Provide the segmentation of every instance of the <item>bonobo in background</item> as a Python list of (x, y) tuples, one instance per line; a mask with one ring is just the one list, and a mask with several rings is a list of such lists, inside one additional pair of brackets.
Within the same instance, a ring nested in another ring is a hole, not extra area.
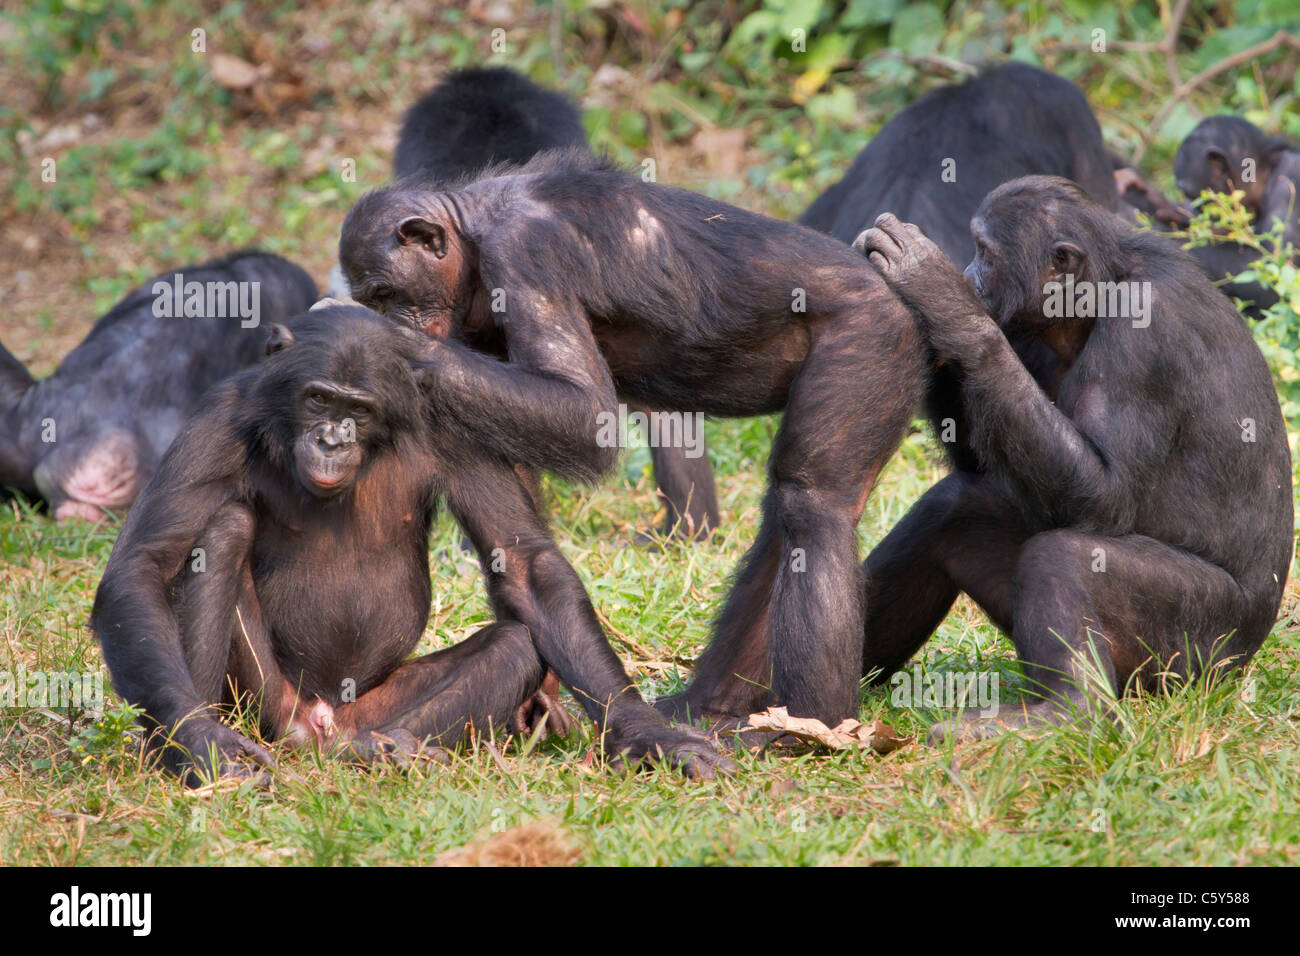
[(69, 353), (51, 376), (37, 383), (5, 348), (0, 349), (0, 484), (46, 500), (54, 517), (99, 519), (103, 510), (128, 507), (153, 474), (163, 454), (208, 387), (263, 357), (267, 337), (266, 325), (307, 309), (317, 296), (315, 284), (303, 269), (275, 255), (244, 251), (200, 265), (183, 266), (164, 273), (138, 287), (100, 318), (82, 343)]
[(999, 184), (1022, 175), (1047, 174), (1071, 178), (1106, 208), (1116, 208), (1115, 186), (1100, 127), (1082, 92), (1068, 80), (1034, 67), (1014, 63), (993, 68), (968, 81), (935, 89), (893, 116), (859, 154), (842, 180), (817, 198), (798, 221), (849, 243), (885, 211), (915, 224), (955, 262), (964, 266), (975, 253), (968, 224), (983, 197)]
[[(986, 198), (972, 223), (977, 253), (964, 277), (916, 227), (885, 215), (859, 240), (887, 281), (922, 318), (937, 362), (957, 370), (948, 408), (931, 407), (937, 433), (950, 435), (954, 472), (925, 494), (869, 557), (864, 673), (877, 669), (880, 681), (908, 660), (933, 632), (963, 590), (1011, 637), (1042, 702), (999, 721), (1002, 727), (1056, 722), (1129, 688), (1157, 689), (1167, 673), (1186, 678), (1220, 662), (1238, 666), (1250, 659), (1271, 630), (1283, 591), (1292, 547), (1291, 467), (1286, 435), (1270, 372), (1242, 317), (1213, 288), (1192, 259), (1163, 237), (1134, 231), (1063, 178), (1028, 177), (1003, 185)], [(1025, 339), (1046, 344), (1056, 362), (1030, 372), (1014, 350)], [(984, 722), (963, 728), (980, 734), (998, 728)]]
[[(439, 494), (479, 538), (513, 536), (520, 542), (506, 558), (507, 574), (545, 563), (553, 545), (533, 514), (527, 493), (509, 466), (476, 452), (425, 418), (414, 361), (424, 341), (357, 305), (320, 309), (273, 331), (270, 359), (219, 386), (170, 448), (157, 475), (128, 515), (96, 597), (92, 620), (118, 693), (143, 709), (170, 769), (205, 775), (242, 772), (242, 758), (269, 765), (271, 755), (221, 722), (219, 705), (245, 693), (256, 699), (265, 736), (298, 744), (324, 740), (366, 758), (394, 750), (412, 754), (425, 738), (447, 746), (477, 730), (501, 729), (540, 687), (545, 669), (523, 624), (501, 620), (451, 648), (409, 660), (427, 624), (431, 601), (427, 537)], [(542, 696), (533, 717), (564, 728), (563, 712)]]
[[(1268, 232), (1279, 222), (1283, 224), (1283, 242), (1300, 246), (1300, 205), (1297, 201), (1297, 187), (1300, 183), (1300, 151), (1284, 140), (1270, 137), (1242, 118), (1224, 115), (1203, 119), (1181, 144), (1175, 159), (1174, 172), (1177, 186), (1188, 200), (1197, 200), (1205, 190), (1228, 194), (1239, 189), (1244, 193), (1243, 203), (1257, 232)], [(1116, 177), (1127, 201), (1138, 209), (1154, 216), (1157, 228), (1187, 228), (1191, 213), (1173, 204), (1134, 170), (1126, 168)], [(1260, 256), (1258, 251), (1236, 243), (1220, 243), (1188, 249), (1213, 281), (1246, 271)], [(1256, 315), (1279, 300), (1275, 291), (1257, 282), (1229, 282), (1218, 286), (1225, 294), (1251, 302), (1250, 313)]]
[[(867, 496), (922, 400), (927, 362), (914, 315), (849, 246), (803, 227), (760, 216), (691, 192), (646, 182), (577, 150), (547, 153), (507, 176), (487, 177), (456, 189), (426, 190), (401, 183), (367, 194), (349, 211), (340, 245), (342, 265), (357, 299), (430, 332), (433, 414), (454, 417), (468, 441), (491, 447), (506, 459), (580, 478), (592, 478), (611, 466), (617, 453), (600, 440), (599, 421), (624, 395), (653, 408), (742, 417), (785, 410), (771, 459), (763, 520), (688, 691), (659, 705), (671, 717), (742, 717), (773, 702), (832, 723), (858, 713), (864, 598), (855, 531)], [(526, 623), (544, 659), (554, 667), (564, 636), (536, 615), (540, 604), (523, 578), (500, 614)], [(584, 627), (583, 645), (593, 654), (609, 652), (599, 627), (575, 593), (569, 620)], [(505, 310), (491, 313), (494, 296)]]
[[(523, 164), (544, 150), (566, 147), (589, 149), (578, 111), (563, 95), (540, 87), (510, 68), (468, 68), (451, 74), (417, 102), (405, 115), (394, 159), (395, 177), (414, 177), (430, 188), (462, 183), (492, 164)], [(684, 443), (651, 442), (650, 451), (665, 516), (661, 531), (666, 537), (701, 538), (718, 525), (719, 516), (713, 472), (701, 434), (690, 458)]]

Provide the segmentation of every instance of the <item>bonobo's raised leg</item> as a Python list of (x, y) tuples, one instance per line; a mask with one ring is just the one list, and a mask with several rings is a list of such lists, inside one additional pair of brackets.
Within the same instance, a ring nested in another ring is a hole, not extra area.
[(864, 290), (856, 308), (812, 324), (809, 355), (791, 387), (785, 414), (772, 452), (762, 528), (744, 560), (736, 583), (718, 622), (714, 639), (698, 662), (693, 683), (683, 694), (659, 702), (658, 708), (676, 719), (740, 718), (771, 703), (787, 706), (793, 715), (815, 716), (831, 724), (857, 714), (864, 616), (856, 527), (878, 472), (892, 454), (921, 398), (925, 357), (912, 318), (873, 299), (884, 296), (878, 288)]
[(371, 755), (376, 737), (397, 740), (428, 740), (438, 747), (451, 747), (467, 740), (473, 733), (509, 732), (511, 719), (521, 705), (540, 687), (546, 670), (536, 652), (527, 628), (515, 622), (500, 620), (456, 645), (401, 664), (383, 683), (335, 710), (334, 723), (341, 739), (351, 741), (353, 749), (363, 755)]

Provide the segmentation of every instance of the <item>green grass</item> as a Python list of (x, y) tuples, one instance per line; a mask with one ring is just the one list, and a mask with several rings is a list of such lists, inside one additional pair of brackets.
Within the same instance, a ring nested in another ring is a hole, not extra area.
[[(883, 758), (864, 753), (742, 758), (735, 777), (700, 784), (663, 769), (615, 773), (592, 755), (591, 728), (531, 750), (504, 741), (457, 753), (450, 766), (363, 769), (292, 753), (269, 792), (227, 782), (196, 791), (140, 765), (138, 739), (120, 702), (110, 695), (102, 722), (30, 708), (0, 710), (0, 864), (421, 864), (462, 846), (486, 859), (578, 860), (595, 864), (1294, 864), (1300, 856), (1300, 684), (1300, 617), (1293, 585), (1274, 633), (1245, 674), (1120, 703), (1118, 721), (946, 750), (911, 745)], [(95, 18), (76, 27), (52, 0), (15, 15), (19, 32), (0, 33), (0, 77), (15, 94), (0, 114), (0, 207), (8, 229), (0, 241), (50, 294), (0, 314), (0, 338), (44, 372), (123, 291), (157, 270), (253, 242), (304, 262), (323, 279), (344, 213), (359, 192), (388, 175), (384, 128), (443, 68), (482, 60), (484, 24), (468, 24), (455, 3), (406, 17), (401, 2), (374, 8), (332, 3), (301, 13), (293, 4), (233, 6), (213, 15), (187, 0), (147, 3), (114, 47)], [(864, 71), (841, 69), (807, 110), (789, 98), (802, 67), (759, 45), (702, 57), (718, 39), (721, 3), (652, 11), (643, 32), (606, 34), (601, 17), (566, 1), (563, 77), (551, 66), (547, 8), (532, 9), (511, 26), (512, 64), (579, 97), (604, 61), (627, 68), (638, 80), (586, 114), (594, 141), (624, 163), (656, 154), (664, 177), (775, 215), (793, 216), (839, 173), (886, 116), (927, 85), (914, 68), (883, 59)], [(630, 453), (620, 473), (591, 488), (556, 482), (547, 487), (558, 541), (582, 578), (615, 646), (648, 696), (676, 690), (704, 644), (734, 566), (754, 536), (773, 419), (708, 424), (724, 525), (708, 543), (661, 552), (630, 545), (656, 508), (645, 451)], [(17, 502), (0, 504), (0, 669), (103, 672), (102, 656), (85, 622), (118, 526), (57, 525)], [(1086, 87), (1112, 144), (1128, 148), (1169, 87), (1158, 58), (1080, 53), (1044, 59)], [(207, 65), (180, 42), (196, 22), (208, 28), (210, 48), (261, 61), (258, 44), (301, 65), (309, 95), (270, 117), (207, 81)], [(457, 550), (458, 531), (443, 518), (431, 543), (434, 606), (420, 653), (464, 638), (490, 619), (477, 568)], [(1040, 20), (1009, 0), (995, 7), (1001, 26), (985, 29), (976, 8), (951, 7), (940, 53), (958, 56), (970, 41), (1003, 52), (1073, 35), (1072, 17), (1056, 2)], [(932, 669), (997, 671), (1005, 689), (1016, 684), (1011, 645), (963, 598), (923, 652)], [(1204, 108), (1243, 111), (1282, 130), (1300, 130), (1296, 80), (1273, 65), (1234, 71), (1193, 97)], [(944, 472), (926, 438), (914, 433), (887, 469), (860, 525), (864, 554)], [(20, 140), (91, 109), (104, 116), (104, 130), (60, 152), (58, 188), (41, 185)], [(746, 176), (721, 178), (688, 145), (705, 123), (746, 130)], [(943, 712), (893, 707), (888, 689), (864, 692), (862, 715), (919, 734)], [(1180, 130), (1171, 128), (1152, 145), (1152, 168), (1167, 170)], [(1125, 13), (1126, 25), (1153, 31), (1141, 4)], [(356, 159), (358, 183), (339, 179), (339, 158)], [(1204, 64), (1196, 51), (1180, 54), (1184, 77)], [(105, 0), (88, 8), (111, 15), (124, 5)], [(34, 253), (19, 245), (28, 231), (42, 240)], [(883, 24), (861, 44), (885, 42)], [(1210, 22), (1197, 5), (1195, 30)]]
[[(134, 736), (123, 738), (115, 697), (98, 734), (88, 721), (29, 711), (0, 713), (0, 862), (33, 864), (416, 863), (465, 844), (528, 838), (527, 824), (539, 824), (589, 864), (1178, 864), (1295, 863), (1300, 847), (1294, 794), (1300, 785), (1300, 690), (1292, 678), (1300, 653), (1300, 626), (1280, 625), (1245, 675), (1120, 703), (1120, 721), (944, 750), (912, 745), (884, 758), (862, 753), (742, 758), (735, 778), (700, 783), (681, 780), (672, 770), (617, 773), (591, 757), (591, 728), (523, 753), (519, 742), (460, 751), (449, 766), (362, 769), (303, 754), (282, 755), (283, 773), (268, 793), (230, 782), (195, 792), (160, 773), (141, 769)], [(652, 487), (612, 480), (594, 488), (552, 485), (557, 535), (647, 694), (674, 687), (674, 663), (699, 653), (730, 569), (754, 534), (763, 468), (754, 453), (770, 425), (763, 422), (710, 424), (726, 521), (711, 542), (680, 551), (650, 552), (626, 544), (654, 507)], [(47, 670), (100, 669), (100, 653), (83, 625), (116, 529), (54, 524), (13, 504), (0, 524), (4, 656)], [(488, 619), (477, 570), (455, 551), (456, 529), (443, 520), (433, 540), (435, 604), (422, 652), (464, 637)], [(926, 661), (941, 669), (1008, 667), (1011, 646), (964, 600), (925, 649)], [(910, 438), (882, 480), (861, 527), (864, 546), (879, 538), (938, 473), (919, 434)], [(892, 707), (887, 689), (864, 693), (863, 719), (880, 718), (909, 733), (921, 732), (942, 712)]]

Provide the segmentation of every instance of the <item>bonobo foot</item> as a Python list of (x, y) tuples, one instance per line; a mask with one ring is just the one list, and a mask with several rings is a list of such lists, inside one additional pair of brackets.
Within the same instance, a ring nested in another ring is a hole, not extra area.
[(553, 671), (548, 671), (541, 685), (531, 698), (517, 708), (511, 722), (511, 732), (530, 737), (540, 729), (544, 727), (543, 738), (550, 736), (567, 737), (576, 725), (567, 708), (559, 701), (560, 685), (558, 677)]
[(616, 722), (611, 716), (611, 722), (619, 728), (616, 732), (612, 727), (604, 733), (601, 742), (604, 751), (615, 764), (634, 766), (643, 763), (666, 763), (679, 769), (688, 777), (699, 779), (711, 779), (720, 774), (736, 773), (736, 765), (709, 735), (690, 727), (668, 726), (654, 710), (638, 701), (646, 712), (629, 715), (624, 711)]
[(275, 769), (277, 761), (269, 751), (213, 718), (190, 718), (176, 727), (164, 747), (163, 758), (165, 763), (183, 777), (188, 787), (196, 787), (218, 779), (254, 780), (259, 786), (268, 786), (270, 781), (267, 771)]
[(396, 728), (385, 732), (367, 731), (358, 734), (354, 737), (339, 742), (338, 756), (364, 764), (390, 763), (403, 768), (407, 768), (418, 762), (429, 762), (444, 765), (450, 764), (450, 753), (444, 748), (430, 744), (404, 729)]

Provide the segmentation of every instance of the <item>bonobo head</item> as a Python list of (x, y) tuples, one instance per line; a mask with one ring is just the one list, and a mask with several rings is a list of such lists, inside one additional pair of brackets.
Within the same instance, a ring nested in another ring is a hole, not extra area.
[(268, 350), (270, 358), (260, 367), (249, 397), (245, 434), (263, 446), (269, 460), (296, 477), (303, 489), (320, 498), (332, 498), (347, 492), (375, 459), (401, 442), (418, 434), (423, 425), (420, 389), (412, 367), (421, 339), (362, 307), (332, 306), (313, 310), (284, 326), (272, 326)]
[(1115, 278), (1107, 274), (1118, 259), (1120, 224), (1113, 214), (1094, 203), (1078, 185), (1061, 177), (1029, 176), (1010, 181), (993, 190), (983, 201), (970, 225), (976, 249), (974, 258), (964, 273), (989, 315), (1004, 329), (1036, 330), (1072, 322), (1072, 318), (1048, 318), (1042, 313), (1046, 286), (1073, 274), (1075, 282), (1096, 282)]
[(428, 335), (443, 338), (455, 333), (470, 305), (475, 261), (473, 246), (460, 234), (453, 207), (444, 194), (399, 183), (364, 195), (347, 214), (340, 239), (339, 258), (354, 300)]
[(1225, 193), (1241, 188), (1246, 194), (1244, 204), (1253, 214), (1258, 215), (1266, 183), (1279, 154), (1287, 149), (1287, 143), (1267, 136), (1250, 122), (1235, 116), (1214, 116), (1201, 121), (1181, 144), (1175, 158), (1174, 169), (1177, 186), (1189, 199), (1197, 199), (1204, 190)]

